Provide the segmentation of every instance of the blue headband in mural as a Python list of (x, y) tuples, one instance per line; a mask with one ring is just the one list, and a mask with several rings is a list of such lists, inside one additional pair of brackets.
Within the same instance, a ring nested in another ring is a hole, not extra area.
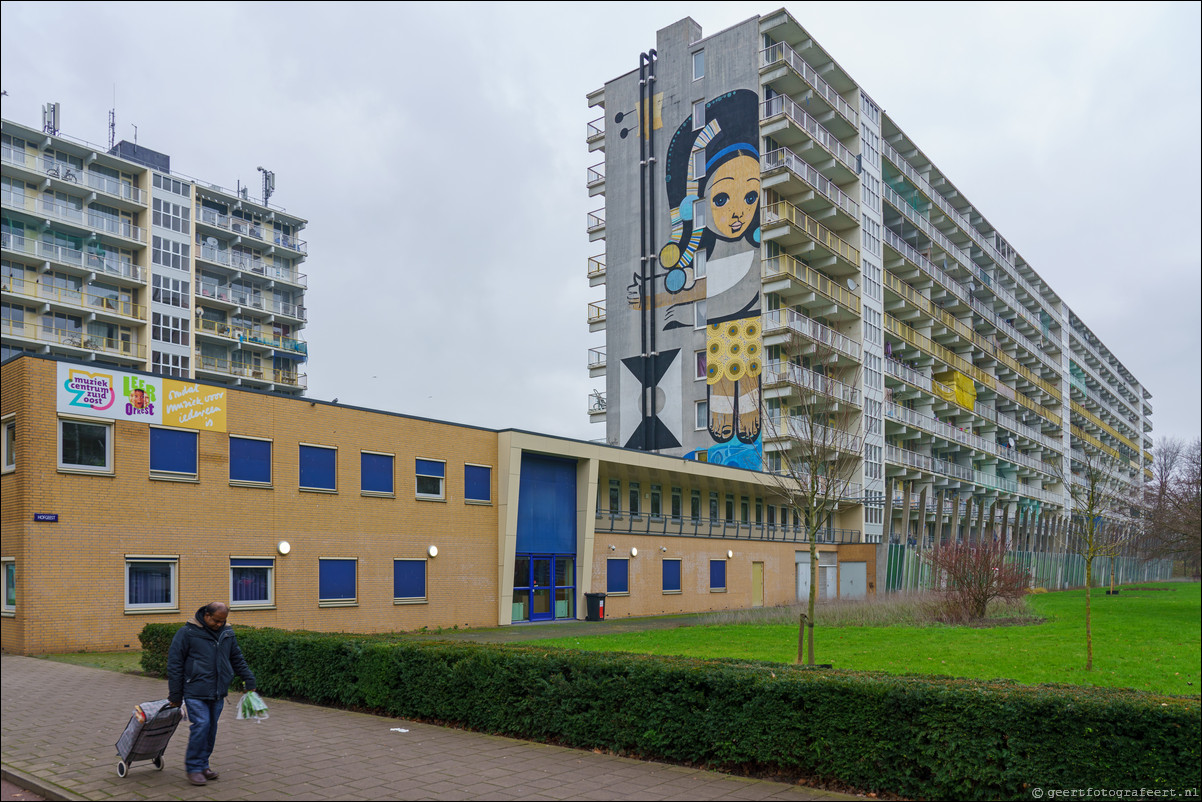
[(725, 156), (731, 152), (740, 151), (747, 152), (758, 161), (759, 155), (757, 148), (748, 143), (737, 143), (724, 148), (707, 161), (706, 166), (706, 173), (719, 161)]

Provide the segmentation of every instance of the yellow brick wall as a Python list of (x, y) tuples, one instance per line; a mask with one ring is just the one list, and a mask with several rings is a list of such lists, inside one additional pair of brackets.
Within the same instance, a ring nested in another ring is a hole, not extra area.
[[(137, 635), (145, 623), (182, 621), (208, 601), (229, 599), (229, 556), (275, 557), (276, 610), (232, 611), (230, 621), (252, 625), (331, 631), (373, 632), (496, 623), (496, 506), (464, 503), (464, 462), (493, 466), (493, 501), (496, 497), (496, 432), (234, 390), (228, 394), (228, 433), (272, 439), (273, 488), (267, 489), (229, 486), (227, 433), (200, 431), (198, 444), (199, 482), (186, 483), (149, 480), (149, 426), (130, 422), (115, 422), (114, 476), (78, 476), (56, 471), (57, 417), (52, 394), (56, 366), (53, 361), (22, 359), (23, 370), (5, 370), (4, 411), (19, 409), (20, 455), (17, 473), (4, 476), (4, 556), (18, 557), (18, 614), (3, 621), (3, 648), (20, 652), (139, 648)], [(124, 614), (125, 555), (178, 555), (178, 613)], [(358, 557), (357, 606), (322, 608), (318, 601), (318, 557)], [(299, 492), (299, 443), (338, 446), (338, 494)], [(425, 557), (430, 545), (439, 547), (427, 568), (427, 604), (393, 604), (392, 559)], [(360, 450), (395, 453), (395, 499), (360, 496)], [(446, 460), (445, 501), (415, 500), (415, 458)], [(32, 512), (58, 513), (59, 523), (32, 523)], [(288, 539), (293, 549), (287, 556), (276, 555), (276, 542)], [(23, 551), (22, 532), (39, 544), (36, 550)], [(7, 503), (14, 484), (21, 504)], [(35, 621), (25, 620), (24, 610), (38, 610)]]

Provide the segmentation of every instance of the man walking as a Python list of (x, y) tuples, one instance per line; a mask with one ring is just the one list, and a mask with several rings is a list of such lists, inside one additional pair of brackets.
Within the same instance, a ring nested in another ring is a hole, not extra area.
[(185, 761), (188, 780), (194, 785), (203, 785), (218, 778), (219, 774), (210, 768), (209, 759), (214, 747), (219, 719), (230, 684), (235, 674), (243, 678), (247, 691), (256, 689), (256, 681), (237, 644), (235, 633), (227, 624), (228, 606), (221, 602), (212, 602), (198, 610), (194, 619), (189, 621), (176, 633), (170, 646), (167, 667), (169, 705), (177, 707), (185, 701), (191, 723)]

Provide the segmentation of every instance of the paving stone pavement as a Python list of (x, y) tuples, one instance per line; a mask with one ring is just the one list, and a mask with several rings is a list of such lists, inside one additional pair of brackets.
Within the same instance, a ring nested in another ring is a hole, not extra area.
[(50, 799), (310, 800), (471, 799), (587, 800), (602, 799), (705, 800), (827, 800), (855, 798), (793, 785), (637, 760), (269, 698), (270, 718), (262, 723), (236, 720), (233, 694), (222, 717), (212, 766), (222, 774), (219, 780), (199, 788), (187, 784), (182, 767), (188, 726), (182, 722), (163, 757), (167, 768), (159, 772), (149, 762), (133, 764), (125, 778), (117, 777), (115, 744), (136, 703), (165, 697), (166, 681), (13, 655), (0, 656), (0, 751), (5, 777)]

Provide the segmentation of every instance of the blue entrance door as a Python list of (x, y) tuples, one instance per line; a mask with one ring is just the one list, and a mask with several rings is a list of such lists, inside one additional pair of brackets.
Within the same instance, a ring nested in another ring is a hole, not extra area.
[(544, 621), (559, 619), (571, 619), (575, 617), (575, 555), (515, 555), (514, 595), (513, 600), (513, 620)]

